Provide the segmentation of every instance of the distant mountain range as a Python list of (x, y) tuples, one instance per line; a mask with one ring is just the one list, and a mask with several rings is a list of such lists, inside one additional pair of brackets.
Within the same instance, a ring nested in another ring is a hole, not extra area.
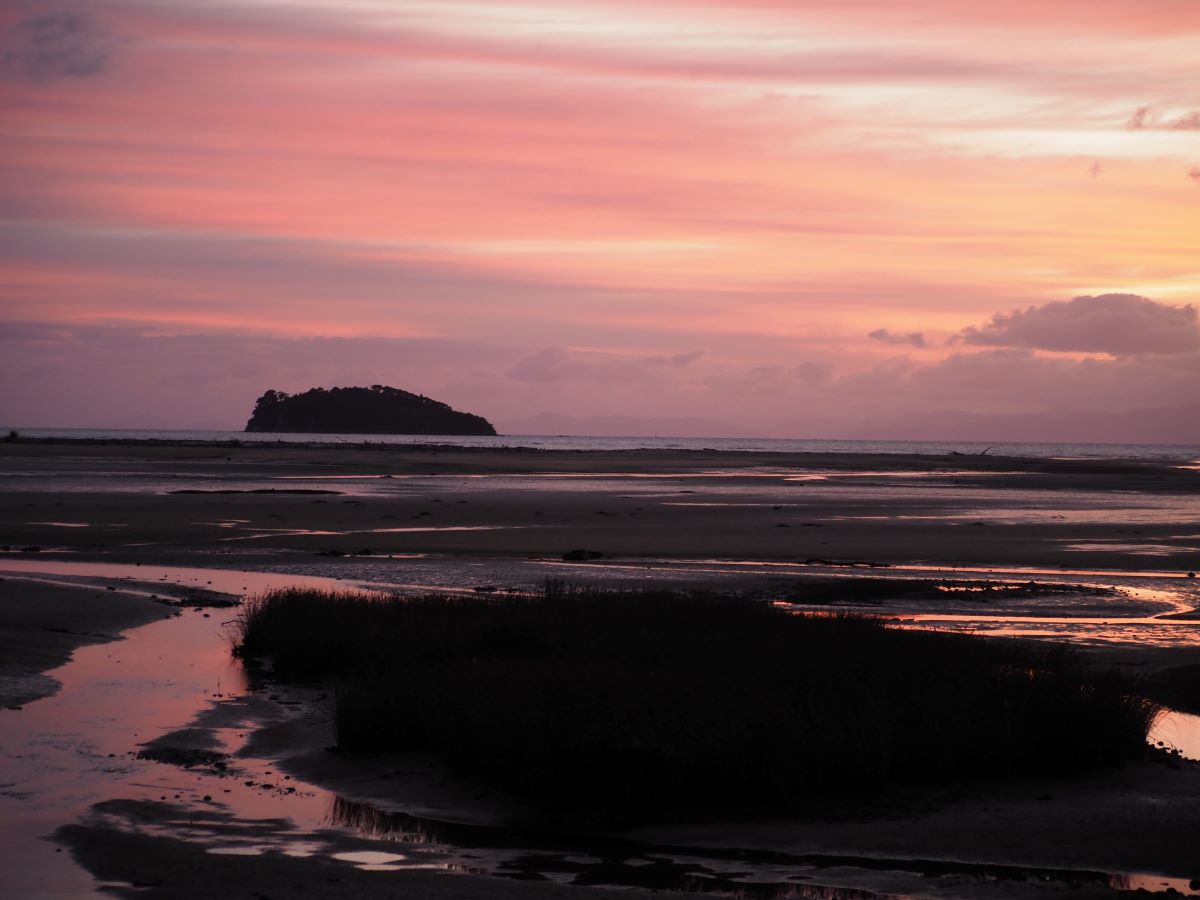
[(690, 417), (645, 418), (617, 415), (593, 416), (583, 418), (551, 413), (544, 413), (532, 417), (502, 421), (500, 425), (504, 434), (630, 437), (757, 437), (756, 433), (729, 423)]
[(498, 422), (503, 434), (627, 437), (670, 437), (693, 438), (714, 437), (929, 441), (1002, 441), (1044, 443), (1121, 443), (1200, 444), (1200, 403), (1182, 405), (1128, 410), (1084, 410), (1024, 413), (981, 413), (949, 409), (852, 421), (814, 418), (782, 427), (758, 431), (718, 420), (684, 417), (641, 417), (614, 415), (579, 417), (552, 413)]
[(270, 389), (259, 397), (244, 430), (248, 432), (325, 433), (375, 434), (495, 435), (496, 431), (489, 421), (479, 416), (454, 410), (447, 404), (391, 387), (375, 385), (370, 387), (316, 388), (294, 395)]
[(854, 439), (903, 440), (963, 440), (1031, 442), (1200, 444), (1200, 402), (1185, 405), (1127, 410), (1086, 410), (1009, 414), (984, 414), (955, 410), (920, 413), (877, 420), (857, 427), (841, 429), (844, 437)]

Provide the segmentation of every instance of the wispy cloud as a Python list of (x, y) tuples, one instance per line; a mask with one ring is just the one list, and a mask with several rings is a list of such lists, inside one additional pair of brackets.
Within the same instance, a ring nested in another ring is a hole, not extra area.
[(926, 340), (923, 332), (893, 333), (884, 327), (869, 332), (868, 337), (873, 340), (892, 345), (905, 345), (920, 348), (926, 347)]
[(112, 39), (87, 13), (75, 11), (55, 11), (29, 16), (11, 26), (0, 47), (0, 71), (16, 74), (35, 82), (43, 82), (63, 78), (81, 78), (97, 74), (107, 67), (112, 50)]
[(959, 339), (966, 344), (1073, 352), (1101, 352), (1120, 356), (1150, 353), (1189, 353), (1200, 349), (1200, 325), (1195, 308), (1190, 305), (1172, 306), (1133, 294), (1107, 294), (1096, 296), (1083, 296), (1007, 313), (997, 313), (983, 326), (969, 326), (960, 332)]
[(1193, 111), (1174, 116), (1152, 113), (1151, 108), (1146, 105), (1135, 110), (1126, 123), (1126, 127), (1130, 130), (1152, 130), (1181, 131), (1200, 130), (1200, 111)]

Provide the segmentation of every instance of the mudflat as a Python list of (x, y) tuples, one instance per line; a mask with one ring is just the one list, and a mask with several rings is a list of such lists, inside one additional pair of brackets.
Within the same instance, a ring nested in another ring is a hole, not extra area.
[(81, 558), (176, 561), (219, 555), (229, 565), (264, 554), (296, 556), (339, 553), (382, 556), (406, 553), (550, 558), (579, 547), (600, 553), (604, 559), (772, 560), (1027, 566), (1187, 572), (1200, 566), (1200, 470), (1142, 461), (1008, 459), (990, 456), (793, 455), (696, 451), (558, 452), (310, 445), (232, 446), (57, 442), (0, 444), (0, 545), (70, 551)]
[[(1200, 568), (1200, 472), (1181, 461), (1008, 459), (994, 456), (795, 455), (704, 451), (559, 452), (366, 445), (222, 445), (16, 440), (0, 449), (0, 644), (5, 705), (28, 703), (56, 689), (46, 675), (78, 648), (178, 613), (171, 605), (214, 601), (216, 591), (250, 592), (276, 576), (327, 587), (363, 585), (489, 593), (534, 586), (547, 578), (619, 584), (652, 581), (808, 603), (850, 601), (894, 615), (995, 613), (1048, 621), (1044, 636), (1078, 634), (1083, 623), (1125, 616), (1130, 635), (1091, 644), (1098, 658), (1145, 673), (1198, 671), (1200, 589), (1187, 573)], [(1191, 762), (1160, 758), (1067, 781), (1019, 781), (922, 792), (880, 811), (862, 807), (819, 821), (655, 828), (622, 837), (675, 854), (731, 849), (821, 859), (811, 896), (838, 889), (937, 896), (1051, 896), (1069, 888), (1070, 876), (992, 877), (990, 865), (1084, 872), (1071, 896), (1115, 896), (1121, 889), (1168, 884), (1183, 891), (1199, 875), (1190, 838), (1200, 826), (1200, 773)], [(405, 870), (382, 875), (325, 858), (294, 858), (276, 850), (255, 856), (221, 855), (187, 837), (214, 807), (189, 794), (165, 806), (99, 804), (81, 821), (64, 821), (58, 838), (95, 877), (135, 886), (109, 889), (129, 895), (204, 897), (240, 890), (248, 896), (559, 896), (574, 890), (555, 885)], [(328, 756), (328, 710), (318, 704), (281, 705), (253, 696), (283, 718), (249, 739), (247, 754), (310, 784), (403, 810), (406, 789), (418, 797), (418, 811), (469, 803), (478, 793), (397, 776), (395, 767)], [(193, 723), (178, 723), (201, 750), (251, 718), (239, 705), (213, 702)], [(234, 835), (274, 823), (217, 818), (212, 827)], [(918, 590), (890, 597), (887, 578), (928, 579)], [(1045, 588), (1070, 581), (1104, 588), (1095, 592)], [(187, 586), (165, 580), (180, 566), (193, 573)], [(1137, 621), (1163, 624), (1150, 641)], [(896, 872), (866, 865), (895, 857)]]
[(44, 673), (65, 664), (78, 646), (118, 640), (122, 631), (168, 616), (162, 606), (145, 597), (90, 587), (43, 583), (10, 577), (0, 580), (0, 707), (14, 707), (51, 695), (58, 689), (58, 682)]

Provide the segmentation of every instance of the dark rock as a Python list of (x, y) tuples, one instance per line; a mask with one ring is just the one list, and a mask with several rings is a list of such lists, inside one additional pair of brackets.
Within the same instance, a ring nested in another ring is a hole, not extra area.
[(228, 755), (217, 751), (191, 748), (162, 746), (163, 747), (148, 747), (138, 751), (135, 757), (187, 768), (198, 766), (224, 769), (228, 764)]

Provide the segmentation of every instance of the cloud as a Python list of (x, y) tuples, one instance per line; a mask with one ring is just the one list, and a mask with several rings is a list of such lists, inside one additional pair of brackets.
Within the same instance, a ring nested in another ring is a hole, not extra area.
[(607, 355), (576, 352), (562, 347), (548, 347), (522, 357), (509, 367), (507, 374), (516, 381), (558, 382), (575, 381), (594, 381), (607, 380), (618, 374)]
[[(315, 386), (386, 383), (431, 396), (457, 407), (488, 414), (488, 404), (477, 383), (496, 384), (495, 372), (516, 355), (502, 347), (481, 343), (423, 338), (389, 338), (385, 337), (280, 339), (265, 336), (210, 333), (165, 333), (160, 329), (123, 325), (92, 326), (0, 321), (0, 359), (4, 360), (0, 401), (0, 421), (8, 426), (149, 427), (241, 427), (255, 398), (270, 386), (294, 393)], [(484, 371), (486, 376), (472, 380), (474, 370)]]
[(1170, 130), (1200, 130), (1200, 111), (1194, 111), (1185, 115), (1164, 123), (1163, 127)]
[(644, 360), (645, 364), (667, 366), (677, 368), (682, 368), (688, 366), (703, 356), (703, 350), (682, 352), (666, 356), (657, 356), (649, 357)]
[(1152, 115), (1150, 106), (1144, 106), (1136, 109), (1127, 121), (1125, 126), (1130, 130), (1168, 130), (1175, 131), (1200, 130), (1200, 111), (1192, 111), (1172, 118)]
[[(1100, 439), (1070, 417), (1084, 409), (1119, 413), (1194, 404), (1200, 376), (1200, 353), (1079, 358), (1022, 348), (965, 348), (940, 361), (919, 361), (908, 355), (859, 361), (830, 347), (828, 357), (761, 365), (751, 359), (719, 356), (679, 368), (651, 361), (676, 355), (669, 352), (626, 354), (552, 346), (542, 350), (427, 338), (293, 338), (215, 333), (164, 333), (162, 329), (121, 325), (96, 326), (0, 321), (0, 424), (5, 428), (48, 426), (103, 427), (241, 427), (255, 399), (267, 386), (294, 392), (318, 385), (386, 383), (425, 394), (501, 423), (522, 422), (534, 411), (608, 420), (607, 433), (751, 433), (784, 437), (921, 436), (965, 437), (977, 432), (940, 417), (949, 409), (985, 417), (1020, 415), (1041, 417), (1020, 432), (1023, 439)], [(1200, 419), (1162, 421), (1149, 417), (1105, 431), (1104, 440), (1181, 441), (1195, 440)], [(508, 430), (559, 433), (575, 429), (548, 420)], [(514, 378), (514, 368), (543, 376), (568, 375), (565, 381)], [(686, 424), (685, 418), (735, 425), (734, 429)], [(648, 432), (630, 425), (633, 418), (659, 422)], [(885, 426), (891, 416), (909, 423), (904, 433)], [(1000, 428), (976, 435), (989, 438), (1006, 433)]]
[(835, 370), (834, 365), (827, 361), (819, 360), (798, 363), (790, 369), (789, 373), (806, 385), (821, 384), (827, 382), (833, 377)]
[(884, 327), (873, 331), (868, 334), (868, 338), (892, 345), (904, 345), (922, 348), (926, 346), (926, 341), (923, 332), (912, 332), (905, 334), (893, 333)]
[(1078, 296), (1067, 302), (1057, 301), (1037, 307), (996, 314), (985, 325), (966, 327), (953, 341), (986, 346), (1022, 348), (1069, 352), (1102, 352), (1117, 356), (1150, 353), (1185, 353), (1200, 348), (1200, 329), (1195, 308), (1190, 305), (1178, 307), (1160, 303), (1139, 295), (1114, 293), (1094, 296)]
[(1150, 108), (1147, 105), (1136, 109), (1127, 121), (1126, 128), (1130, 130), (1141, 130), (1146, 127), (1146, 123)]
[(913, 370), (906, 378), (893, 380), (892, 396), (898, 408), (934, 410), (949, 408), (968, 409), (980, 413), (1044, 412), (1065, 414), (1086, 409), (1126, 410), (1195, 402), (1195, 385), (1200, 382), (1200, 352), (1187, 354), (1076, 358), (1068, 356), (1039, 354), (1031, 349), (999, 348), (975, 352), (956, 353), (934, 364)]
[(106, 68), (110, 55), (110, 39), (86, 14), (67, 11), (60, 11), (31, 16), (19, 22), (10, 29), (7, 43), (0, 51), (0, 69), (14, 71), (35, 82), (42, 82), (60, 78), (80, 78), (97, 74)]
[(1190, 168), (1187, 174), (1189, 179), (1197, 183), (1200, 183), (1200, 166)]
[(558, 346), (551, 346), (523, 356), (506, 369), (508, 376), (514, 380), (524, 382), (583, 382), (606, 383), (641, 381), (665, 377), (670, 370), (681, 370), (688, 367), (703, 355), (703, 351), (683, 352), (669, 355), (633, 356), (627, 354), (585, 350), (576, 350)]
[(742, 413), (753, 399), (764, 399), (771, 405), (792, 405), (810, 392), (814, 386), (827, 385), (833, 380), (837, 368), (831, 361), (820, 359), (809, 359), (791, 365), (729, 366), (723, 367), (705, 376), (703, 382), (707, 389), (722, 397), (733, 398)]

